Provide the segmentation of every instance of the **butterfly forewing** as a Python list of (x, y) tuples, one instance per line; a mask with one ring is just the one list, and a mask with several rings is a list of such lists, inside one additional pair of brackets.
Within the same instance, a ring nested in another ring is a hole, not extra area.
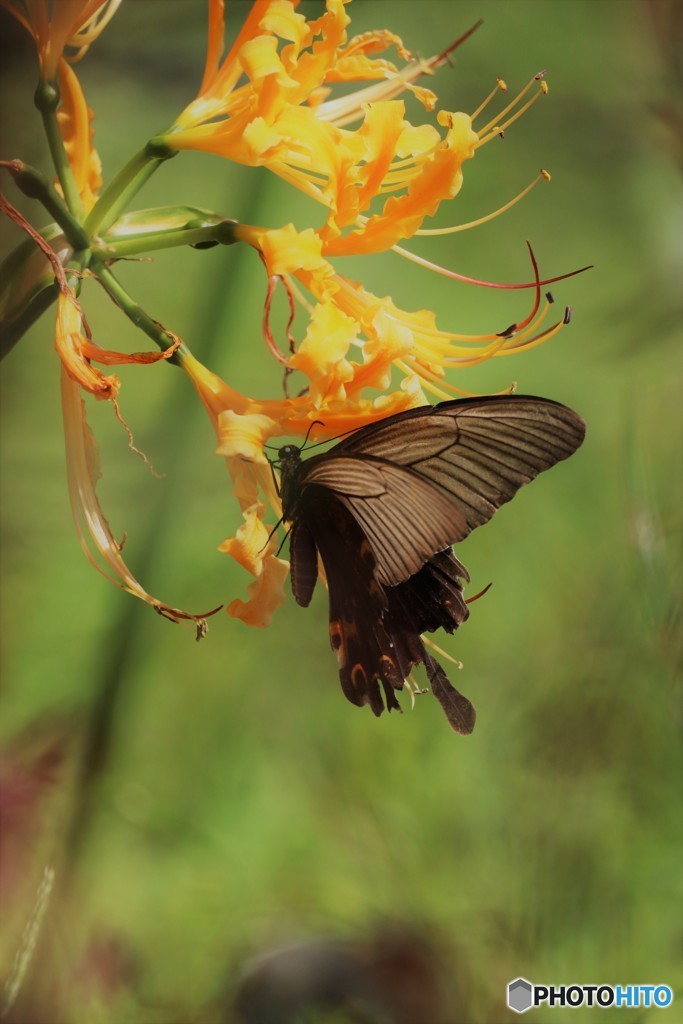
[(383, 585), (395, 585), (417, 572), (433, 554), (451, 545), (465, 527), (462, 513), (453, 500), (411, 469), (374, 457), (361, 458), (349, 456), (337, 458), (332, 457), (315, 462), (306, 477), (307, 483), (325, 486), (335, 494), (362, 527), (375, 557), (377, 578)]
[(585, 430), (582, 419), (570, 409), (549, 400), (522, 396), (502, 396), (479, 399), (454, 401), (402, 413), (363, 429), (338, 445), (333, 453), (382, 459), (407, 467), (450, 497), (464, 514), (450, 543), (462, 540), (471, 530), (489, 520), (497, 508), (511, 499), (519, 488), (540, 473), (572, 454), (582, 442)]

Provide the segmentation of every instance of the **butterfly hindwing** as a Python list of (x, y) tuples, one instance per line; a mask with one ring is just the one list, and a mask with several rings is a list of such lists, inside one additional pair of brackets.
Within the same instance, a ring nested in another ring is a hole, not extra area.
[(442, 628), (452, 633), (468, 616), (461, 580), (469, 578), (466, 570), (449, 549), (436, 553), (413, 576), (397, 586), (384, 586), (378, 580), (376, 559), (362, 527), (342, 501), (323, 488), (312, 485), (300, 505), (290, 540), (292, 587), (298, 603), (308, 603), (315, 583), (318, 552), (324, 565), (329, 591), (330, 642), (336, 656), (342, 689), (347, 699), (357, 706), (368, 705), (377, 716), (385, 709), (401, 710), (396, 695), (413, 668), (424, 663), (434, 694), (441, 704), (453, 729), (465, 735), (473, 729), (475, 712), (469, 701), (452, 687), (441, 667), (426, 651), (420, 634)]
[[(349, 700), (359, 706), (368, 704), (377, 716), (384, 711), (383, 690), (387, 708), (401, 710), (393, 690), (402, 689), (404, 677), (399, 667), (393, 643), (384, 622), (387, 602), (384, 590), (377, 580), (375, 558), (361, 527), (341, 501), (324, 488), (313, 485), (302, 499), (294, 529), (294, 542), (290, 549), (292, 582), (295, 595), (300, 604), (300, 580), (312, 578), (306, 566), (312, 554), (307, 540), (305, 549), (299, 538), (308, 537), (323, 561), (329, 592), (330, 641), (336, 656), (342, 689)], [(310, 599), (308, 590), (303, 593)]]

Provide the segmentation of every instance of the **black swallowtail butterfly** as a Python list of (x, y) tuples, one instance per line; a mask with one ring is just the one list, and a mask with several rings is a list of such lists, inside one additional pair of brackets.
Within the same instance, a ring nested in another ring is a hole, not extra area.
[(284, 521), (290, 523), (291, 584), (297, 603), (308, 606), (318, 577), (318, 554), (322, 560), (329, 588), (330, 640), (337, 657), (342, 689), (353, 705), (369, 705), (375, 714), (400, 707), (396, 697), (412, 667), (423, 663), (433, 691), (455, 732), (470, 734), (476, 717), (473, 705), (450, 684), (445, 672), (424, 644), (420, 634), (442, 628), (451, 633), (469, 616), (462, 585), (470, 576), (451, 548), (488, 519), (525, 484), (574, 452), (581, 444), (586, 430), (582, 419), (568, 407), (542, 398), (510, 395), (451, 401), (405, 411), (359, 429), (326, 452), (301, 461), (301, 448), (287, 444), (278, 451)]

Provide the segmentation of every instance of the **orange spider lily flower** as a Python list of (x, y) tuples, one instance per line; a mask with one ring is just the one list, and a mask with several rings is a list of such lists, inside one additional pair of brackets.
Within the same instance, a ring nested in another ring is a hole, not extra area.
[(59, 106), (56, 113), (59, 128), (84, 212), (89, 213), (102, 185), (101, 163), (93, 145), (92, 112), (87, 105), (78, 79), (70, 65), (81, 59), (115, 14), (122, 0), (14, 0), (0, 0), (0, 5), (4, 6), (27, 30), (34, 38), (38, 54), (41, 79), (59, 84)]
[(38, 53), (41, 79), (52, 80), (56, 77), (59, 62), (64, 56), (71, 63), (80, 59), (110, 21), (122, 0), (39, 0), (0, 0), (1, 4), (24, 26), (34, 39)]
[[(333, 399), (348, 401), (355, 398), (363, 387), (373, 387), (384, 391), (389, 385), (392, 363), (408, 377), (417, 376), (424, 391), (441, 400), (465, 392), (443, 380), (448, 366), (463, 368), (537, 344), (558, 332), (564, 324), (563, 318), (544, 330), (538, 330), (551, 308), (548, 298), (541, 308), (538, 279), (531, 314), (506, 332), (469, 335), (441, 330), (436, 326), (435, 315), (429, 310), (407, 311), (398, 307), (389, 296), (378, 298), (360, 284), (336, 272), (324, 255), (325, 247), (317, 232), (311, 229), (298, 233), (293, 225), (271, 230), (240, 225), (236, 229), (236, 236), (259, 250), (270, 276), (285, 280), (311, 315), (311, 327), (299, 350), (286, 361), (288, 366), (306, 373), (310, 381), (309, 401), (318, 408)], [(295, 287), (295, 282), (301, 283), (317, 303), (311, 307)], [(360, 351), (360, 359), (347, 358), (353, 347)]]
[[(444, 143), (433, 126), (414, 127), (404, 119), (404, 104), (392, 98), (409, 89), (431, 109), (437, 100), (431, 91), (414, 87), (413, 80), (437, 66), (442, 58), (414, 61), (398, 36), (388, 31), (369, 32), (347, 41), (346, 29), (350, 21), (342, 0), (328, 0), (323, 16), (308, 22), (289, 0), (256, 0), (230, 52), (220, 61), (223, 27), (223, 0), (213, 0), (211, 10), (206, 70), (199, 94), (160, 138), (170, 149), (196, 149), (218, 153), (239, 163), (265, 166), (321, 203), (330, 211), (324, 235), (331, 245), (344, 226), (355, 223), (377, 195), (409, 187), (411, 214), (389, 201), (385, 216), (394, 237), (408, 237), (426, 215), (434, 213), (442, 198), (452, 198), (461, 186), (461, 161), (472, 155), (476, 134), (467, 139), (452, 127)], [(379, 79), (378, 83), (339, 99), (327, 100), (331, 83)], [(409, 64), (401, 71), (391, 62), (373, 55), (393, 45)], [(362, 251), (377, 251), (393, 243), (377, 237)], [(363, 121), (353, 132), (345, 126), (355, 120)], [(367, 234), (379, 234), (374, 219)]]
[[(476, 130), (473, 126), (494, 96), (506, 88), (502, 80), (474, 114), (439, 111), (436, 124), (410, 125), (400, 95), (409, 89), (431, 111), (436, 105), (435, 93), (414, 85), (420, 75), (433, 72), (446, 55), (427, 61), (414, 60), (396, 35), (384, 30), (347, 38), (349, 17), (343, 0), (327, 0), (324, 14), (309, 22), (289, 0), (255, 0), (229, 52), (222, 58), (224, 19), (223, 0), (210, 0), (209, 36), (205, 71), (199, 94), (160, 138), (170, 149), (209, 150), (241, 164), (264, 166), (327, 208), (326, 220), (319, 228), (297, 231), (293, 224), (271, 229), (238, 224), (234, 235), (260, 252), (270, 280), (263, 327), (267, 344), (281, 365), (304, 374), (309, 384), (298, 397), (264, 401), (241, 395), (191, 357), (182, 361), (211, 417), (245, 522), (221, 547), (255, 577), (247, 601), (232, 602), (227, 611), (253, 624), (265, 624), (281, 599), (281, 570), (265, 519), (267, 503), (280, 515), (279, 498), (262, 447), (273, 437), (305, 434), (314, 420), (322, 420), (315, 439), (330, 437), (399, 411), (464, 392), (444, 380), (447, 366), (464, 367), (540, 343), (562, 327), (562, 321), (540, 331), (550, 303), (541, 308), (539, 277), (535, 263), (531, 314), (508, 331), (470, 336), (438, 329), (432, 311), (403, 311), (389, 297), (379, 298), (335, 269), (331, 258), (395, 249), (417, 262), (427, 262), (400, 249), (397, 243), (423, 230), (422, 223), (462, 189), (464, 163), (546, 91), (542, 82), (531, 101), (519, 107), (531, 84), (491, 122)], [(287, 357), (279, 351), (267, 321), (273, 293), (279, 280), (309, 314), (305, 338)], [(353, 92), (334, 98), (332, 86), (350, 82), (367, 83)], [(392, 45), (407, 64), (401, 69), (381, 55)], [(394, 367), (405, 376), (399, 388), (389, 393)], [(367, 388), (379, 394), (368, 399)]]

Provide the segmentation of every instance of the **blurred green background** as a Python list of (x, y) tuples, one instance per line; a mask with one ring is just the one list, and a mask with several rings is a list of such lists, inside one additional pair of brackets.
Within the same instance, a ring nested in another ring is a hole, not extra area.
[[(681, 245), (680, 80), (675, 77), (674, 5), (606, 0), (407, 2), (359, 0), (351, 5), (354, 32), (389, 26), (420, 54), (433, 54), (482, 16), (486, 22), (433, 83), (445, 108), (472, 111), (501, 75), (513, 92), (545, 67), (551, 94), (466, 166), (463, 193), (439, 215), (442, 224), (473, 220), (507, 201), (545, 166), (554, 177), (504, 217), (471, 232), (409, 243), (422, 255), (476, 278), (529, 280), (524, 240), (531, 240), (545, 277), (593, 263), (594, 270), (553, 287), (558, 306), (574, 306), (573, 325), (540, 349), (450, 376), (464, 389), (486, 394), (517, 380), (520, 392), (553, 397), (581, 411), (589, 428), (580, 454), (535, 483), (457, 550), (472, 574), (471, 593), (494, 583), (458, 636), (437, 640), (465, 665), (451, 676), (478, 707), (478, 726), (469, 740), (452, 735), (436, 702), (424, 696), (414, 712), (378, 719), (344, 701), (328, 640), (325, 591), (304, 611), (289, 597), (266, 632), (252, 630), (220, 612), (202, 644), (106, 583), (83, 559), (71, 520), (64, 469), (58, 367), (48, 313), (2, 366), (4, 696), (1, 722), (6, 799), (3, 974), (9, 973), (46, 864), (55, 868), (54, 888), (20, 996), (8, 1019), (70, 1022), (233, 1022), (233, 995), (250, 958), (297, 940), (346, 942), (363, 963), (386, 973), (384, 936), (405, 950), (404, 977), (427, 963), (436, 993), (432, 1010), (411, 1009), (409, 997), (386, 1017), (357, 1017), (351, 1008), (295, 1019), (342, 1022), (366, 1019), (418, 1024), (496, 1024), (515, 1018), (505, 1007), (505, 985), (518, 974), (539, 982), (669, 983), (680, 995), (671, 1010), (538, 1010), (532, 1020), (649, 1022), (681, 1020), (681, 730), (679, 697), (682, 445), (680, 315)], [(164, 479), (153, 479), (130, 453), (109, 408), (88, 404), (101, 451), (100, 497), (116, 536), (126, 532), (127, 561), (150, 592), (177, 606), (201, 610), (243, 595), (250, 578), (215, 548), (240, 521), (209, 422), (185, 378), (170, 366), (122, 372), (121, 410)], [(195, 94), (203, 59), (205, 9), (200, 0), (128, 0), (80, 67), (107, 179)], [(281, 394), (281, 376), (260, 339), (265, 277), (253, 252), (236, 248), (171, 252), (120, 268), (121, 277), (149, 313), (181, 335), (200, 358), (241, 391), (269, 398)], [(183, 154), (163, 167), (140, 197), (140, 205), (192, 202), (257, 225), (319, 224), (322, 212), (264, 171), (234, 167), (215, 157)], [(530, 293), (495, 292), (447, 281), (389, 254), (345, 261), (340, 269), (409, 309), (433, 308), (442, 327), (458, 331), (499, 331), (528, 310)], [(7, 47), (2, 99), (3, 155), (46, 167), (38, 117), (32, 107), (34, 57), (19, 30), (3, 16)], [(106, 347), (147, 348), (92, 282), (83, 291), (95, 338)], [(2, 188), (28, 214), (45, 221), (5, 180)], [(19, 242), (19, 233), (3, 225), (4, 252)], [(231, 32), (247, 9), (239, 2), (230, 7)]]

